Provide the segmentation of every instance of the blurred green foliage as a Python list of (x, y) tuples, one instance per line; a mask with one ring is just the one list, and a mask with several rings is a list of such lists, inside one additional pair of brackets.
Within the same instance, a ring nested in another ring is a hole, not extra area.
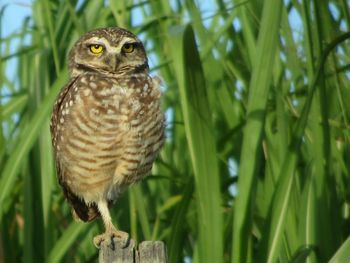
[[(88, 224), (73, 221), (69, 207), (56, 181), (49, 129), (49, 119), (54, 99), (67, 80), (67, 55), (70, 48), (80, 35), (96, 27), (117, 26), (124, 27), (139, 35), (144, 42), (149, 55), (152, 75), (160, 75), (164, 80), (163, 107), (167, 114), (167, 140), (150, 177), (126, 191), (112, 210), (114, 222), (136, 240), (164, 240), (168, 246), (169, 262), (236, 262), (334, 262), (347, 262), (350, 246), (348, 237), (350, 233), (350, 125), (350, 44), (350, 2), (345, 0), (264, 0), (225, 0), (200, 1), (190, 0), (102, 1), (32, 0), (32, 16), (24, 20), (22, 28), (5, 38), (1, 36), (0, 93), (0, 256), (0, 262), (98, 262), (98, 251), (93, 247), (92, 237), (103, 230), (101, 220)], [(5, 73), (12, 59), (17, 60), (15, 80)], [(1, 24), (6, 8), (0, 6)]]

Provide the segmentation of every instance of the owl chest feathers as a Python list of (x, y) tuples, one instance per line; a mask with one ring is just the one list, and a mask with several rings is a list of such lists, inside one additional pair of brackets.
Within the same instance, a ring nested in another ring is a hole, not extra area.
[(93, 202), (100, 198), (114, 199), (118, 196), (120, 189), (141, 179), (151, 170), (152, 164), (164, 141), (164, 117), (160, 109), (160, 99), (159, 81), (153, 79), (146, 75), (138, 75), (125, 78), (106, 78), (92, 74), (84, 74), (76, 79), (61, 104), (58, 119), (59, 124), (56, 139), (56, 153), (65, 172), (64, 179), (71, 190), (89, 202)]

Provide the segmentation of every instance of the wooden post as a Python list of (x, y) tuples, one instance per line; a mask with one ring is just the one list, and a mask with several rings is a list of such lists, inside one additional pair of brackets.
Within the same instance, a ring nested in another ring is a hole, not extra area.
[(144, 241), (138, 245), (138, 249), (135, 245), (135, 241), (130, 239), (128, 246), (123, 248), (121, 244), (115, 239), (114, 247), (108, 246), (104, 241), (101, 245), (99, 253), (99, 263), (167, 263), (167, 256), (166, 247), (164, 243), (160, 241)]

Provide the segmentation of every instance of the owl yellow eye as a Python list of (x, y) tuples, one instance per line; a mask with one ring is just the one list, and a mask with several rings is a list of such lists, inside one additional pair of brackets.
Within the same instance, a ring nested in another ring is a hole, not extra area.
[(122, 51), (126, 53), (130, 53), (134, 51), (135, 45), (130, 43), (127, 43), (123, 45), (122, 50)]
[(92, 53), (97, 54), (101, 53), (103, 50), (104, 49), (102, 45), (96, 44), (92, 45), (90, 45), (89, 48)]

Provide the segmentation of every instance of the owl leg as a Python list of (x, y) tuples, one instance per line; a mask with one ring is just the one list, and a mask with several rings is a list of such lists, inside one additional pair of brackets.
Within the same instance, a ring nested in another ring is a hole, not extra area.
[(108, 207), (108, 204), (106, 200), (103, 200), (98, 202), (97, 206), (103, 220), (105, 228), (105, 233), (95, 236), (93, 240), (94, 245), (98, 248), (99, 248), (102, 242), (108, 242), (107, 245), (111, 245), (114, 249), (114, 238), (116, 238), (118, 243), (119, 241), (122, 247), (126, 247), (129, 241), (129, 234), (125, 232), (116, 229), (112, 222)]

